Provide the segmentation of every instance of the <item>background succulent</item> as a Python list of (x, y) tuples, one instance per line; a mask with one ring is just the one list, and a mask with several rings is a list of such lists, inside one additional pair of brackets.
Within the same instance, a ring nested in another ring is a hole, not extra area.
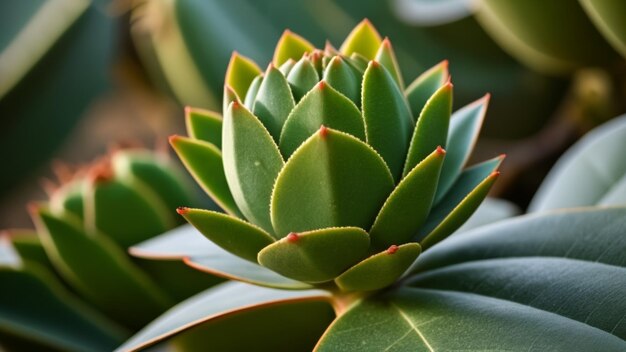
[(119, 149), (92, 164), (74, 171), (58, 166), (61, 185), (49, 185), (51, 193), (50, 201), (31, 205), (31, 213), (38, 230), (11, 230), (2, 235), (2, 261), (0, 265), (0, 280), (3, 288), (0, 303), (0, 330), (3, 335), (2, 344), (12, 346), (8, 336), (41, 344), (38, 348), (51, 348), (82, 351), (111, 350), (133, 331), (141, 327), (177, 302), (218, 282), (214, 277), (199, 274), (176, 261), (150, 262), (128, 257), (125, 252), (128, 247), (177, 226), (180, 222), (169, 209), (181, 202), (194, 202), (187, 185), (177, 169), (165, 155), (142, 149)]

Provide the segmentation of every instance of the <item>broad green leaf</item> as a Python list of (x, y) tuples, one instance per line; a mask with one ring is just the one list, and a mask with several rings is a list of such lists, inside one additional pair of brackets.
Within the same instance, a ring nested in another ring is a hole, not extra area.
[(503, 199), (487, 197), (480, 205), (474, 213), (454, 234), (461, 233), (471, 230), (475, 228), (513, 217), (521, 214), (521, 211), (518, 206), (511, 202)]
[(483, 122), (490, 96), (488, 93), (486, 96), (454, 112), (450, 120), (450, 124), (446, 146), (447, 156), (442, 169), (439, 185), (435, 198), (435, 203), (437, 203), (443, 198), (459, 176), (464, 166), (467, 162), (472, 152)]
[(250, 59), (235, 52), (233, 52), (228, 65), (225, 78), (225, 84), (231, 87), (239, 97), (245, 97), (249, 87), (254, 78), (262, 72), (258, 65)]
[(417, 121), (428, 99), (449, 80), (448, 61), (444, 60), (438, 64), (423, 73), (419, 76), (409, 85), (405, 91), (405, 95), (407, 99), (415, 121)]
[[(303, 346), (303, 350), (309, 350), (335, 316), (328, 302), (328, 294), (321, 290), (298, 291), (299, 292), (263, 288), (245, 284), (229, 282), (206, 291), (178, 305), (147, 326), (124, 344), (117, 351), (137, 351), (164, 340), (174, 337), (182, 332), (188, 338), (195, 334), (198, 340), (191, 337), (191, 341), (220, 350), (236, 350), (247, 351), (263, 349), (277, 351), (298, 349)], [(189, 347), (198, 348), (197, 344)]]
[(367, 143), (377, 150), (386, 162), (390, 169), (393, 176), (397, 182), (400, 178), (413, 128), (412, 118), (405, 99), (394, 80), (384, 67), (372, 60), (363, 76), (362, 97), (362, 111), (365, 123)]
[(323, 78), (328, 84), (355, 103), (355, 104), (360, 105), (361, 95), (361, 81), (360, 76), (355, 73), (353, 68), (347, 63), (345, 59), (340, 56), (334, 56), (326, 67), (324, 73)]
[[(223, 97), (222, 104), (222, 110), (224, 113), (232, 102), (237, 102), (241, 103), (240, 99), (236, 92), (229, 85), (225, 84), (224, 87)], [(220, 126), (219, 134), (220, 142), (218, 145), (214, 140), (206, 140), (212, 143), (221, 148), (221, 123), (222, 119), (220, 114), (219, 116)], [(189, 136), (199, 139), (204, 139), (202, 138), (198, 138), (194, 136), (190, 133), (189, 122), (187, 122), (187, 128)]]
[(626, 250), (626, 238), (623, 234), (626, 227), (626, 208), (615, 208), (589, 208), (522, 216), (475, 229), (457, 236), (450, 237), (427, 251), (415, 262), (412, 272), (420, 272), (458, 263), (495, 258), (522, 257), (563, 257), (625, 267), (626, 258), (623, 254)]
[(256, 263), (258, 254), (260, 250), (274, 242), (273, 237), (259, 228), (242, 220), (220, 213), (201, 209), (179, 208), (178, 211), (183, 217), (206, 237), (213, 242), (224, 249), (240, 257)]
[(367, 144), (348, 134), (323, 127), (311, 137), (293, 154), (279, 174), (274, 187), (271, 203), (272, 224), (279, 239), (291, 232), (300, 232), (329, 227), (354, 226), (366, 229), (370, 227), (378, 211), (393, 188), (393, 180), (383, 160)]
[(169, 140), (171, 145), (178, 155), (185, 167), (202, 188), (223, 210), (232, 215), (240, 217), (242, 216), (229, 189), (224, 170), (221, 151), (216, 147), (210, 143), (180, 136), (172, 136)]
[(626, 56), (626, 4), (620, 1), (602, 0), (578, 0), (587, 14), (592, 20), (596, 26), (613, 47), (624, 56)]
[(364, 230), (354, 227), (337, 227), (310, 231), (299, 233), (292, 233), (275, 243), (261, 250), (258, 256), (258, 260), (261, 265), (287, 277), (306, 282), (323, 282), (332, 280), (356, 262), (364, 258), (367, 254), (370, 242), (368, 234)]
[(315, 48), (312, 44), (302, 37), (286, 29), (283, 33), (276, 46), (273, 59), (273, 64), (276, 66), (280, 66), (289, 59), (293, 59), (295, 61), (299, 60), (304, 54), (312, 52)]
[(366, 299), (354, 305), (333, 323), (320, 340), (315, 351), (404, 351), (525, 351), (529, 349), (541, 351), (622, 351), (626, 348), (626, 342), (615, 336), (580, 322), (551, 313), (516, 303), (484, 296), (451, 291), (410, 288), (403, 288), (385, 295), (383, 299)]
[(451, 190), (444, 199), (433, 208), (424, 225), (418, 233), (417, 238), (424, 249), (428, 248), (444, 239), (455, 231), (468, 220), (480, 205), (499, 176), (499, 172), (495, 171), (502, 159), (496, 158), (473, 167), (463, 172)]
[(129, 182), (123, 182), (116, 178), (110, 179), (96, 179), (85, 183), (85, 229), (92, 233), (103, 233), (116, 242), (120, 247), (125, 248), (163, 232), (174, 226), (175, 222), (171, 211), (155, 192), (139, 181)]
[(319, 79), (316, 69), (308, 58), (304, 57), (297, 62), (287, 76), (287, 80), (290, 86), (296, 102), (300, 101), (300, 99), (316, 85)]
[(335, 279), (335, 282), (342, 291), (371, 291), (381, 289), (394, 283), (411, 265), (419, 255), (421, 251), (419, 244), (415, 243), (409, 243), (396, 246), (392, 246), (388, 249), (363, 260), (352, 267)]
[(626, 160), (623, 153), (626, 148), (626, 115), (623, 115), (590, 132), (563, 155), (550, 172), (535, 195), (529, 207), (529, 211), (535, 212), (553, 209), (595, 205), (626, 205)]
[(435, 149), (439, 146), (445, 148), (446, 145), (452, 106), (452, 84), (447, 83), (437, 90), (429, 99), (419, 115), (413, 134), (404, 166), (403, 176), (406, 176), (413, 167), (419, 163)]
[(22, 261), (26, 261), (37, 264), (46, 269), (52, 271), (54, 270), (52, 264), (47, 256), (39, 238), (37, 234), (34, 230), (8, 230), (4, 231), (0, 231), (0, 266), (4, 266), (19, 267)]
[(475, 261), (454, 265), (420, 274), (408, 280), (408, 285), (422, 288), (461, 291), (515, 302), (570, 318), (600, 329), (626, 340), (626, 325), (620, 323), (626, 313), (626, 297), (623, 293), (623, 289), (626, 285), (626, 268), (583, 261), (557, 258), (528, 257), (530, 258), (511, 258)]
[(276, 142), (278, 141), (282, 127), (289, 114), (295, 105), (295, 101), (292, 95), (289, 84), (281, 72), (272, 65), (270, 65), (267, 70), (259, 88), (252, 110), (254, 114), (262, 123), (269, 132)]
[(296, 62), (294, 59), (289, 58), (289, 59), (282, 64), (278, 67), (279, 71), (283, 74), (286, 78), (294, 66)]
[(381, 250), (391, 245), (405, 243), (411, 239), (427, 218), (431, 208), (441, 168), (444, 161), (445, 151), (440, 146), (408, 173), (408, 174), (398, 185), (387, 199), (377, 216), (375, 221), (370, 231), (372, 245)]
[(53, 263), (67, 281), (88, 300), (95, 305), (106, 315), (113, 318), (128, 327), (136, 328), (141, 327), (168, 307), (171, 303), (156, 285), (128, 259), (123, 251), (105, 237), (98, 235), (91, 235), (84, 232), (75, 220), (55, 217), (42, 207), (32, 214), (47, 253)]
[(25, 338), (59, 350), (88, 351), (110, 351), (121, 343), (126, 336), (127, 332), (73, 296), (49, 271), (35, 263), (25, 262), (18, 268), (11, 268), (0, 265), (0, 281), (2, 285), (0, 292), (0, 331)]
[[(253, 110), (254, 103), (256, 99), (259, 89), (263, 81), (263, 75), (261, 74), (254, 78), (244, 99), (244, 104), (249, 110)], [(225, 113), (227, 109), (226, 107), (223, 111), (223, 113)]]
[(400, 69), (397, 61), (396, 56), (391, 43), (386, 36), (381, 43), (380, 47), (378, 49), (374, 60), (378, 62), (383, 65), (392, 76), (398, 85), (401, 90), (404, 90), (404, 83)]
[(321, 125), (347, 133), (364, 141), (365, 133), (363, 119), (359, 110), (351, 101), (332, 87), (322, 81), (309, 92), (296, 106), (292, 111), (284, 125), (280, 140), (280, 148), (283, 154), (287, 158), (307, 139), (319, 129)]
[(215, 112), (207, 110), (185, 107), (185, 119), (187, 127), (187, 134), (192, 138), (201, 140), (212, 144), (219, 148), (222, 148), (222, 116)]
[(340, 51), (343, 54), (349, 56), (354, 53), (362, 55), (369, 60), (374, 59), (378, 49), (381, 44), (382, 40), (379, 34), (369, 20), (364, 19), (350, 33), (341, 46)]
[[(284, 164), (280, 151), (272, 138), (261, 122), (244, 107), (239, 104), (232, 103), (225, 115), (223, 125), (223, 165), (228, 185), (238, 207), (248, 220), (269, 232), (273, 232), (270, 216), (270, 202), (272, 187), (277, 176)], [(264, 82), (268, 81), (267, 77)]]
[(224, 250), (206, 238), (190, 225), (185, 225), (130, 248), (129, 252), (133, 255), (141, 258), (163, 260), (185, 260), (187, 264), (201, 271), (223, 278), (252, 283), (259, 286), (276, 287), (283, 289), (293, 289), (298, 290), (310, 288), (310, 285), (280, 276), (272, 271), (238, 257)]

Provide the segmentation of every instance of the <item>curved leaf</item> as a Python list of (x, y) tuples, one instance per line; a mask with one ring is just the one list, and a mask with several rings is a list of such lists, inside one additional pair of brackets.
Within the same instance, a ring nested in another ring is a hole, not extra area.
[(427, 218), (431, 208), (435, 192), (437, 188), (437, 183), (446, 152), (439, 147), (416, 166), (411, 171), (398, 185), (387, 199), (377, 216), (370, 232), (371, 239), (373, 246), (379, 249), (385, 248), (391, 245), (405, 243), (411, 239)]
[(316, 85), (319, 79), (316, 69), (308, 58), (304, 57), (297, 62), (287, 76), (287, 80), (290, 86), (296, 102), (301, 100), (300, 99)]
[(272, 236), (259, 228), (244, 221), (225, 214), (215, 212), (201, 209), (179, 208), (178, 211), (183, 217), (206, 237), (213, 242), (224, 249), (240, 257), (256, 263), (258, 254), (260, 250), (274, 242)]
[(306, 282), (325, 282), (335, 278), (353, 264), (366, 256), (370, 242), (368, 234), (363, 229), (352, 227), (342, 227), (340, 228), (330, 228), (298, 233), (293, 233), (273, 244), (268, 246), (259, 252), (258, 260), (261, 265), (287, 277)]
[[(261, 346), (282, 346), (277, 349), (285, 351), (285, 347), (299, 346), (303, 342), (313, 343), (333, 317), (332, 309), (327, 302), (327, 294), (320, 290), (300, 291), (296, 292), (263, 288), (240, 283), (225, 283), (202, 293), (176, 306), (142, 330), (115, 351), (137, 351), (191, 329), (190, 334), (196, 327), (201, 329), (197, 337), (202, 338), (203, 344), (210, 340), (211, 347), (220, 350), (256, 350)], [(293, 333), (293, 339), (289, 336), (285, 336), (285, 332)], [(273, 344), (274, 339), (283, 341)], [(236, 346), (248, 347), (241, 349)]]
[(382, 64), (392, 76), (398, 85), (401, 90), (404, 90), (404, 84), (401, 71), (397, 61), (396, 56), (391, 43), (387, 37), (385, 37), (382, 42), (375, 56), (374, 60)]
[(278, 141), (282, 127), (289, 114), (295, 105), (295, 101), (292, 95), (290, 86), (283, 74), (271, 64), (267, 69), (256, 96), (252, 110), (274, 139)]
[(290, 59), (295, 61), (299, 60), (304, 54), (312, 52), (315, 48), (312, 44), (302, 37), (288, 30), (285, 30), (279, 40), (276, 46), (273, 58), (273, 64), (278, 67)]
[(371, 60), (375, 58), (378, 49), (381, 44), (382, 40), (379, 34), (369, 20), (364, 19), (352, 30), (343, 43), (340, 48), (341, 53), (347, 56), (357, 53), (365, 57), (366, 59)]
[(397, 246), (392, 246), (388, 249), (384, 251), (371, 256), (358, 263), (336, 278), (335, 282), (340, 289), (344, 291), (371, 291), (381, 289), (392, 284), (406, 271), (419, 255), (421, 251), (419, 244), (415, 243), (409, 243)]
[(238, 207), (248, 220), (258, 225), (269, 233), (273, 232), (270, 216), (270, 201), (273, 184), (284, 163), (281, 155), (271, 136), (258, 119), (245, 108), (239, 104), (233, 103), (226, 112), (223, 124), (223, 158), (224, 170), (229, 188), (233, 195)]
[(379, 152), (389, 167), (396, 181), (400, 179), (413, 127), (412, 118), (406, 100), (391, 76), (383, 66), (371, 60), (363, 76), (362, 95), (362, 111), (366, 129), (367, 143)]
[(300, 232), (329, 227), (355, 226), (366, 229), (370, 227), (378, 211), (386, 198), (393, 188), (393, 182), (390, 174), (382, 159), (365, 143), (345, 133), (322, 127), (318, 132), (307, 140), (290, 158), (276, 180), (271, 202), (272, 223), (279, 238), (286, 236), (290, 232)]
[(626, 204), (626, 160), (623, 153), (626, 148), (626, 114), (613, 120), (587, 134), (562, 156), (548, 175), (535, 195), (529, 207), (529, 211), (534, 212), (560, 208), (566, 208), (591, 205), (615, 205)]
[[(227, 110), (228, 106), (233, 102), (241, 102), (241, 101), (239, 97), (235, 91), (229, 85), (225, 84), (224, 86), (224, 90), (222, 104), (222, 110), (223, 112)], [(220, 122), (221, 120), (221, 115), (220, 117)]]
[(196, 139), (208, 142), (218, 147), (221, 147), (221, 140), (222, 118), (220, 114), (208, 110), (186, 107), (185, 110), (185, 116), (187, 132), (190, 137)]
[(354, 305), (331, 325), (317, 345), (315, 351), (331, 351), (335, 352), (361, 350), (376, 351), (442, 351), (463, 350), (486, 351), (516, 351), (527, 350), (552, 351), (622, 351), (626, 346), (626, 341), (585, 324), (547, 312), (512, 302), (471, 294), (435, 290), (403, 288), (388, 294), (384, 300), (369, 299)]
[(196, 181), (202, 188), (223, 210), (232, 215), (240, 217), (242, 216), (229, 189), (224, 170), (222, 158), (222, 154), (219, 149), (210, 143), (179, 136), (172, 136), (169, 140), (170, 144), (177, 154), (186, 168)]
[(251, 83), (256, 76), (262, 73), (261, 69), (250, 59), (235, 52), (233, 52), (228, 65), (225, 78), (225, 84), (231, 87), (239, 97), (245, 97), (248, 89)]
[(360, 75), (356, 74), (354, 69), (347, 63), (345, 59), (340, 56), (334, 56), (326, 67), (323, 76), (324, 81), (325, 81), (339, 92), (348, 98), (357, 105), (360, 105), (361, 95), (361, 82)]
[[(243, 101), (244, 105), (250, 110), (253, 110), (254, 104), (260, 87), (262, 83), (264, 76), (261, 74), (254, 78)], [(225, 113), (227, 109), (227, 107), (222, 111)]]
[(448, 61), (444, 60), (438, 64), (423, 73), (419, 76), (409, 85), (405, 91), (405, 95), (411, 110), (414, 120), (417, 121), (428, 99), (449, 80)]
[(363, 119), (359, 110), (351, 101), (333, 88), (321, 81), (318, 85), (302, 98), (302, 99), (291, 112), (282, 130), (280, 141), (280, 148), (283, 154), (287, 158), (307, 139), (319, 129), (321, 125), (335, 129), (352, 135), (364, 141), (365, 135)]

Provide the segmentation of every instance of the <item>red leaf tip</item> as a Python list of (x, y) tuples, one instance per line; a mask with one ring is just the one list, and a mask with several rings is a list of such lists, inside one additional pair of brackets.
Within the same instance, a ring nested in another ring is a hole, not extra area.
[(184, 215), (188, 213), (189, 212), (189, 208), (181, 206), (176, 208), (176, 212), (180, 215)]
[(326, 82), (323, 80), (319, 82), (318, 87), (321, 90), (325, 89), (326, 85)]
[(240, 102), (237, 101), (237, 100), (233, 100), (235, 101), (231, 102), (231, 106), (232, 110), (235, 110), (240, 108), (241, 106)]
[(184, 110), (185, 115), (189, 115), (191, 113), (192, 109), (190, 106), (186, 106), (185, 105)]
[(396, 253), (399, 248), (397, 245), (392, 245), (386, 250), (387, 254), (391, 254), (389, 255)]
[(168, 139), (169, 143), (172, 145), (174, 145), (177, 141), (178, 140), (180, 139), (180, 136), (176, 135), (171, 135)]
[(321, 124), (319, 131), (319, 133), (320, 137), (325, 138), (327, 136), (328, 132), (328, 128), (326, 126), (322, 125)]
[(500, 157), (498, 158), (503, 159), (507, 157), (507, 154), (505, 153), (503, 153), (498, 156)]
[(446, 150), (440, 146), (439, 145), (436, 149), (436, 153), (439, 155), (444, 155), (446, 154)]
[(377, 68), (381, 65), (380, 64), (378, 61), (372, 60), (371, 62), (370, 60), (370, 65), (373, 67)]
[(500, 175), (500, 171), (496, 170), (497, 171), (493, 171), (490, 175), (490, 177), (494, 178), (499, 176)]
[(299, 234), (295, 232), (290, 232), (286, 237), (287, 242), (292, 243), (296, 243), (299, 239)]

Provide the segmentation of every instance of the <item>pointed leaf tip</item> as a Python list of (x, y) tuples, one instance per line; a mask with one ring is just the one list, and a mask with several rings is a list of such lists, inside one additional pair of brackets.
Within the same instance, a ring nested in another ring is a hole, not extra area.
[(439, 145), (436, 149), (437, 154), (441, 155), (445, 155), (446, 153), (445, 149), (440, 146)]
[(286, 240), (290, 243), (294, 243), (298, 242), (299, 238), (299, 234), (294, 232), (290, 232), (286, 237)]
[(392, 245), (387, 249), (386, 253), (391, 255), (397, 252), (397, 251), (399, 247), (396, 245)]
[(322, 125), (321, 125), (319, 130), (319, 134), (321, 138), (326, 138), (328, 134), (328, 128), (326, 126)]
[(176, 208), (176, 212), (180, 215), (184, 215), (183, 216), (189, 212), (189, 208), (181, 206)]

